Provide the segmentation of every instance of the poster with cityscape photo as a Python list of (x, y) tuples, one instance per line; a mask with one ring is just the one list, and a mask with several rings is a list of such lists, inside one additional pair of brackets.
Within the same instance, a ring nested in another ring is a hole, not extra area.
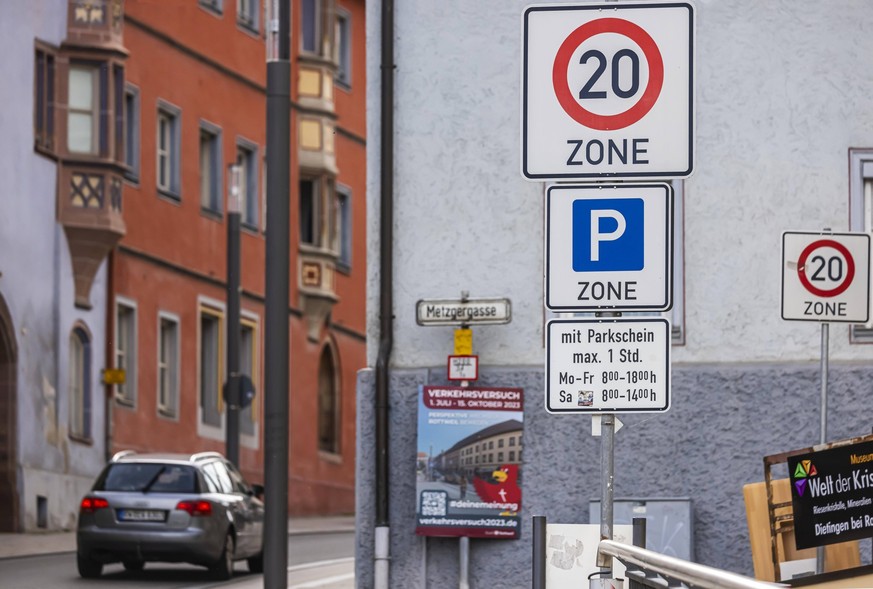
[(419, 386), (419, 395), (416, 476), (417, 534), (427, 536), (516, 539), (520, 536), (522, 443), (523, 425), (523, 388), (482, 388), (451, 386)]

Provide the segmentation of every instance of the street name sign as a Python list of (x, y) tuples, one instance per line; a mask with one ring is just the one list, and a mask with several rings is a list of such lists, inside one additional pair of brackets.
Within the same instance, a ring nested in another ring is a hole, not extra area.
[(869, 319), (870, 299), (870, 235), (863, 233), (824, 233), (784, 231), (782, 237), (782, 319), (790, 320), (829, 322), (867, 323)]
[(637, 184), (625, 184), (568, 186), (564, 185), (552, 186), (547, 190), (545, 306), (554, 311), (627, 310), (665, 311), (672, 307), (673, 193), (671, 186), (665, 183)]
[(670, 367), (671, 331), (669, 321), (655, 317), (635, 320), (612, 318), (553, 320), (547, 323), (546, 354), (546, 410), (551, 413), (631, 413), (662, 412), (668, 410), (670, 405)]
[(644, 179), (686, 177), (693, 172), (694, 102), (693, 63), (695, 40), (694, 8), (690, 2), (615, 3), (531, 5), (523, 12), (522, 131), (522, 174), (529, 180), (559, 180), (610, 177)]
[(416, 305), (416, 320), (419, 325), (426, 326), (469, 325), (504, 324), (511, 322), (511, 304), (509, 298), (481, 298), (477, 299), (439, 299), (419, 300)]

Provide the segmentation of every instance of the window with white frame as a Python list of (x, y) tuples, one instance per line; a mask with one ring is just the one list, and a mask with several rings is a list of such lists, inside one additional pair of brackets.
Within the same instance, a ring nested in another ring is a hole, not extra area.
[(200, 6), (206, 9), (219, 15), (223, 14), (222, 13), (223, 7), (223, 0), (199, 0)]
[(222, 405), (221, 390), (224, 375), (223, 370), (223, 312), (209, 307), (201, 306), (200, 311), (200, 394), (201, 422), (207, 425), (220, 428), (222, 424)]
[(179, 387), (179, 323), (178, 318), (164, 314), (159, 317), (158, 352), (158, 376), (157, 407), (159, 414), (168, 417), (177, 417), (178, 411)]
[[(257, 324), (253, 321), (244, 318), (241, 319), (239, 348), (240, 352), (240, 373), (249, 376), (253, 384), (258, 382), (257, 365)], [(254, 435), (257, 422), (257, 400), (255, 399), (244, 409), (240, 413), (240, 431), (247, 435)]]
[(68, 391), (69, 407), (69, 433), (71, 437), (85, 441), (91, 441), (91, 379), (91, 343), (89, 333), (81, 326), (77, 326), (72, 330), (69, 339)]
[(130, 303), (118, 301), (116, 305), (115, 340), (115, 368), (125, 371), (125, 382), (115, 386), (115, 398), (118, 403), (130, 406), (136, 406), (137, 362), (137, 318), (136, 307)]
[(338, 252), (337, 268), (342, 271), (348, 272), (351, 268), (352, 256), (352, 214), (351, 205), (352, 201), (350, 189), (344, 186), (336, 186), (337, 230)]
[[(873, 233), (873, 148), (854, 148), (849, 150), (850, 168), (849, 186), (850, 190), (850, 231), (855, 232)], [(850, 329), (850, 342), (855, 343), (873, 343), (873, 314), (871, 314), (871, 323), (852, 325)]]
[(336, 17), (336, 55), (337, 69), (335, 77), (335, 81), (342, 87), (347, 88), (351, 87), (351, 17), (345, 10), (338, 10)]
[(300, 241), (303, 244), (333, 251), (337, 251), (338, 247), (337, 207), (335, 181), (331, 176), (324, 175), (314, 178), (301, 178), (299, 185), (299, 207)]
[(140, 103), (139, 90), (133, 86), (127, 85), (124, 92), (124, 153), (126, 169), (124, 177), (133, 182), (138, 182), (140, 174)]
[(257, 229), (258, 225), (258, 199), (259, 195), (257, 187), (257, 178), (258, 165), (257, 148), (253, 143), (243, 140), (238, 140), (236, 162), (240, 170), (239, 184), (240, 194), (240, 221), (246, 228)]
[(303, 52), (318, 54), (320, 50), (321, 38), (321, 0), (301, 0), (301, 39), (302, 47)]
[(201, 210), (218, 214), (222, 213), (221, 162), (221, 135), (220, 130), (217, 126), (201, 121), (200, 130), (199, 155), (200, 189)]
[(99, 147), (98, 135), (99, 121), (99, 105), (98, 100), (100, 92), (98, 84), (100, 71), (98, 67), (83, 63), (72, 63), (69, 68), (68, 79), (67, 145), (69, 152), (74, 153), (97, 155)]
[(259, 0), (237, 0), (237, 20), (239, 24), (252, 31), (257, 32), (258, 28)]
[(177, 200), (180, 198), (180, 111), (172, 106), (162, 104), (158, 109), (156, 130), (157, 134), (156, 141), (156, 181), (158, 190), (163, 194)]

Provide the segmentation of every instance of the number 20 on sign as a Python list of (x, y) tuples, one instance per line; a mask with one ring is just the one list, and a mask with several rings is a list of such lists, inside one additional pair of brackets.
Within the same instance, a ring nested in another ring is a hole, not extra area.
[(609, 177), (648, 178), (689, 177), (693, 167), (693, 80), (694, 18), (693, 5), (688, 2), (559, 4), (529, 6), (523, 13), (522, 174), (529, 179), (555, 179)]

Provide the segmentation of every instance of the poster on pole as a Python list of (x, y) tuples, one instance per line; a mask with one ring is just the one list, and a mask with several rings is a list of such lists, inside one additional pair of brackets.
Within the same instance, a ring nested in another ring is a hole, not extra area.
[(515, 539), (520, 538), (522, 440), (523, 430), (523, 389), (446, 386), (419, 386), (416, 476), (416, 534), (427, 536)]

